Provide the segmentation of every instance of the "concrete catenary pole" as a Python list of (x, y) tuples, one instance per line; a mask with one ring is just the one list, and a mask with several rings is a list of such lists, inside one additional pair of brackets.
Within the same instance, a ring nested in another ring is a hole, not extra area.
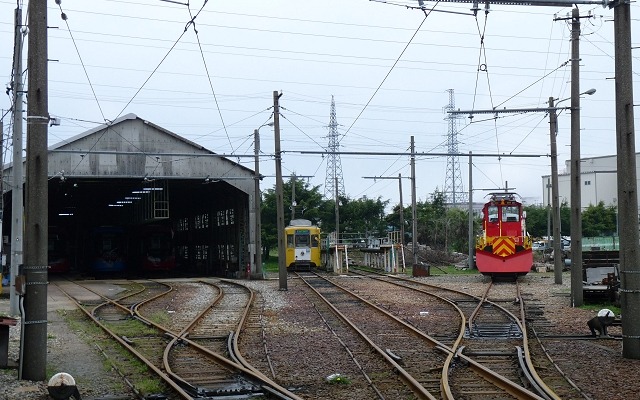
[(583, 306), (582, 247), (581, 191), (580, 130), (580, 101), (579, 46), (580, 24), (579, 10), (576, 6), (572, 11), (572, 26), (571, 39), (572, 47), (571, 70), (571, 149), (570, 156), (571, 192), (570, 196), (571, 202), (571, 225), (570, 229), (571, 235), (571, 307)]
[(294, 173), (291, 177), (291, 220), (295, 220), (295, 214), (296, 202), (295, 197), (296, 177)]
[(41, 381), (46, 378), (47, 328), (48, 240), (48, 169), (47, 138), (49, 117), (48, 108), (47, 23), (47, 4), (45, 0), (30, 1), (28, 16), (29, 23), (28, 62), (29, 78), (28, 82), (26, 180), (25, 215), (24, 271), (26, 279), (26, 291), (24, 305), (24, 328), (23, 354), (29, 356), (21, 357), (21, 379)]
[(550, 119), (550, 138), (551, 160), (551, 173), (552, 177), (551, 188), (551, 196), (553, 236), (554, 266), (554, 276), (556, 284), (562, 284), (562, 267), (563, 269), (561, 254), (560, 213), (558, 178), (557, 153), (557, 114), (554, 108), (554, 97), (549, 97)]
[[(340, 259), (339, 258), (338, 251), (338, 247), (340, 243), (340, 225), (339, 220), (340, 222), (339, 211), (339, 190), (338, 181), (339, 177), (336, 175), (334, 178), (334, 184), (335, 212), (335, 223), (336, 245), (336, 260)], [(341, 270), (341, 263), (338, 269)]]
[(280, 137), (279, 116), (279, 98), (282, 96), (277, 91), (273, 91), (274, 109), (274, 127), (276, 182), (276, 206), (277, 218), (278, 240), (278, 255), (279, 277), (279, 290), (285, 291), (288, 290), (287, 283), (286, 255), (284, 231), (285, 227), (284, 220), (283, 180), (282, 175), (282, 157)]
[(473, 214), (473, 191), (472, 168), (472, 153), (470, 150), (469, 155), (469, 178), (468, 176), (469, 182), (468, 209), (468, 231), (468, 269), (475, 269), (474, 258), (474, 241)]
[(13, 72), (13, 89), (14, 103), (12, 143), (13, 147), (12, 176), (11, 246), (10, 263), (11, 267), (10, 278), (10, 315), (19, 315), (19, 297), (15, 289), (15, 279), (19, 272), (19, 267), (22, 263), (23, 245), (23, 212), (24, 205), (23, 200), (23, 165), (22, 161), (23, 143), (23, 91), (22, 56), (24, 35), (22, 28), (22, 9), (18, 7), (15, 12), (15, 48)]
[(258, 277), (262, 277), (263, 272), (262, 269), (262, 256), (261, 233), (261, 203), (260, 180), (260, 163), (259, 161), (260, 145), (259, 129), (254, 129), (254, 153), (255, 157), (254, 168), (254, 215), (255, 221), (254, 243), (255, 249), (255, 272)]
[(547, 192), (547, 240), (549, 241), (551, 240), (552, 220), (551, 216), (552, 212), (551, 199), (551, 189), (552, 185), (551, 182), (551, 178), (549, 178), (548, 177), (546, 186)]
[(637, 317), (640, 313), (640, 270), (638, 219), (634, 116), (630, 5), (628, 1), (620, 1), (614, 8), (615, 71), (616, 121), (617, 155), (617, 175), (619, 219), (621, 286), (620, 288), (622, 317), (623, 354), (624, 358), (640, 359), (640, 321)]
[(400, 238), (401, 249), (405, 248), (404, 247), (405, 237), (405, 231), (404, 208), (403, 202), (402, 183), (402, 178), (401, 174), (398, 174), (399, 190), (399, 201), (400, 205), (399, 209), (400, 225), (400, 230), (401, 240)]
[(416, 198), (416, 186), (415, 163), (415, 147), (414, 136), (411, 136), (410, 141), (410, 149), (411, 157), (410, 155), (411, 173), (411, 182), (412, 204), (412, 241), (413, 263), (413, 271), (417, 266), (418, 243), (417, 240), (417, 221)]

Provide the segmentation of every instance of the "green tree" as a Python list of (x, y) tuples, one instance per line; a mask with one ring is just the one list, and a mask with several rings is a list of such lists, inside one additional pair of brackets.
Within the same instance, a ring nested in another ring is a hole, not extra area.
[(586, 210), (582, 212), (582, 235), (585, 237), (607, 236), (615, 234), (616, 229), (616, 208), (612, 206), (606, 208), (603, 201), (600, 201), (596, 206), (590, 205)]
[(538, 205), (533, 205), (529, 206), (525, 206), (523, 211), (526, 211), (526, 228), (528, 233), (533, 237), (539, 237), (546, 236), (547, 234), (548, 217), (549, 209), (546, 207)]
[[(362, 198), (353, 200), (348, 197), (340, 197), (339, 204), (339, 229), (341, 237), (358, 236), (370, 237), (368, 236), (381, 237), (386, 235), (387, 227), (385, 209), (389, 201), (380, 198), (372, 199), (363, 196)], [(327, 232), (335, 231), (335, 202), (332, 200), (326, 200), (321, 211), (322, 219), (322, 229)]]
[[(524, 206), (524, 211), (526, 211), (526, 224), (527, 232), (533, 237), (540, 237), (547, 236), (548, 213), (548, 209), (546, 206), (536, 205)], [(561, 222), (561, 235), (567, 236), (570, 235), (570, 209), (566, 201), (561, 204), (560, 210)]]
[[(468, 211), (455, 208), (448, 208), (445, 201), (444, 193), (436, 189), (430, 196), (430, 200), (416, 203), (418, 243), (426, 244), (435, 249), (443, 250), (448, 252), (455, 251), (467, 253), (468, 247)], [(480, 228), (480, 218), (474, 218), (474, 233), (478, 232)]]
[(441, 235), (442, 227), (440, 223), (441, 216), (445, 214), (446, 210), (444, 194), (436, 189), (430, 196), (430, 201), (420, 201), (416, 202), (417, 234), (417, 242), (428, 245), (432, 247), (441, 248), (439, 238)]

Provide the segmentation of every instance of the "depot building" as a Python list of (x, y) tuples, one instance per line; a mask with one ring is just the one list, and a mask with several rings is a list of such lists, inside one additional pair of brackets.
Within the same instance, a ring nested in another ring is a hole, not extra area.
[[(256, 218), (253, 207), (256, 176), (253, 171), (135, 115), (128, 114), (108, 124), (100, 126), (49, 148), (48, 157), (48, 176), (49, 262), (50, 272), (76, 272), (82, 274), (135, 274), (146, 271), (171, 271), (178, 273), (231, 277), (245, 277), (248, 265), (254, 273), (254, 232)], [(4, 197), (3, 252), (9, 265), (16, 253), (12, 251), (12, 200), (21, 188), (13, 183), (13, 164), (4, 167)]]

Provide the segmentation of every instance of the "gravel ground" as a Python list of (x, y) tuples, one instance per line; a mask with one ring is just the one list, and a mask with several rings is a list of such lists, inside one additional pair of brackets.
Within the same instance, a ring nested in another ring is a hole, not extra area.
[[(585, 394), (585, 398), (615, 400), (638, 398), (640, 383), (636, 380), (640, 373), (640, 360), (630, 360), (622, 357), (622, 341), (604, 340), (574, 341), (545, 339), (542, 343), (560, 368)], [(59, 304), (49, 301), (47, 376), (63, 371), (75, 377), (83, 399), (96, 399), (109, 395), (121, 398), (135, 398), (116, 372), (110, 369), (101, 354), (84, 332), (78, 332), (64, 322), (63, 314), (70, 308), (68, 304)], [(544, 306), (544, 316), (550, 323), (545, 334), (564, 334), (585, 335), (590, 333), (586, 322), (596, 314), (597, 310), (570, 308), (569, 291), (570, 277), (568, 273), (564, 273), (562, 285), (555, 285), (553, 273), (531, 273), (520, 280), (525, 299), (534, 298)], [(16, 369), (0, 370), (0, 400), (16, 400), (47, 399), (46, 382), (18, 381)], [(261, 291), (265, 302), (265, 311), (274, 316), (273, 323), (278, 323), (278, 312), (290, 307), (290, 293), (277, 290), (273, 280), (265, 281), (242, 281), (255, 290)], [(421, 279), (474, 293), (479, 292), (488, 279), (478, 275), (457, 275), (453, 276), (434, 276)], [(9, 360), (15, 362), (18, 358), (19, 328), (13, 326), (10, 330)], [(8, 299), (3, 296), (0, 300), (0, 315), (5, 314), (8, 307)], [(611, 335), (621, 335), (620, 327), (613, 327), (608, 330)], [(322, 355), (307, 355), (302, 359), (312, 360)]]

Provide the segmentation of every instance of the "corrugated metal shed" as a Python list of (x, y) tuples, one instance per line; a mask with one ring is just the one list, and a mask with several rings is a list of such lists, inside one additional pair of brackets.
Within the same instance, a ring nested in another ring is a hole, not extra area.
[[(149, 232), (148, 226), (159, 226), (171, 232), (171, 245), (178, 264), (177, 270), (223, 276), (236, 276), (245, 271), (252, 254), (253, 230), (255, 218), (253, 211), (254, 171), (133, 114), (128, 114), (110, 123), (102, 125), (50, 147), (48, 156), (49, 190), (49, 214), (50, 236), (60, 239), (73, 270), (85, 273), (91, 272), (92, 260), (100, 245), (91, 241), (98, 230), (108, 226), (124, 231), (122, 257), (127, 259), (127, 272), (143, 270), (144, 244), (147, 240), (141, 232)], [(10, 187), (5, 187), (5, 213), (10, 215)], [(5, 182), (12, 186), (12, 165), (5, 169)], [(4, 224), (3, 236), (9, 236), (10, 224)]]

